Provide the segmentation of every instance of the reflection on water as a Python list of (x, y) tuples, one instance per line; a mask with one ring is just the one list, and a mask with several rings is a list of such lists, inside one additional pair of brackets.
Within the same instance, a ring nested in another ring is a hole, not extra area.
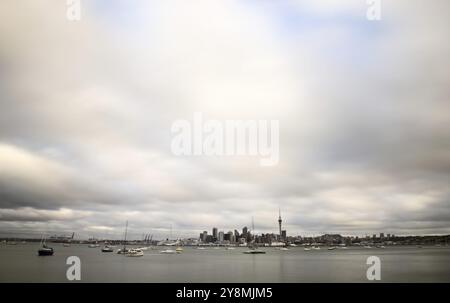
[(345, 250), (335, 250), (305, 251), (298, 246), (287, 251), (281, 251), (274, 248), (265, 248), (267, 254), (255, 255), (242, 254), (245, 248), (238, 248), (234, 250), (216, 249), (197, 250), (186, 246), (183, 253), (170, 255), (158, 253), (163, 247), (145, 251), (145, 256), (138, 258), (130, 258), (114, 253), (103, 253), (98, 249), (89, 248), (85, 245), (74, 245), (64, 248), (62, 244), (53, 244), (55, 255), (51, 257), (37, 257), (38, 244), (31, 243), (13, 246), (0, 245), (0, 282), (66, 282), (67, 256), (78, 256), (81, 260), (81, 282), (368, 282), (366, 278), (366, 258), (372, 255), (381, 257), (381, 282), (450, 282), (450, 247), (390, 247), (383, 249), (350, 248)]

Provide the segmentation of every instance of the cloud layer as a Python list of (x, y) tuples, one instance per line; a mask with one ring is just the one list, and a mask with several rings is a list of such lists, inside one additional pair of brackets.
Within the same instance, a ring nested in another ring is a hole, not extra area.
[[(75, 231), (82, 236), (120, 237), (125, 220), (129, 220), (135, 238), (146, 232), (165, 238), (171, 226), (177, 236), (193, 236), (214, 226), (227, 230), (249, 225), (253, 216), (259, 232), (276, 232), (278, 207), (282, 211), (288, 234), (316, 234), (328, 232), (363, 235), (381, 231), (402, 234), (450, 233), (450, 67), (449, 20), (450, 4), (446, 1), (383, 1), (381, 21), (367, 21), (365, 1), (138, 1), (82, 1), (82, 19), (78, 22), (67, 21), (65, 1), (7, 1), (0, 3), (0, 231), (5, 234)], [(280, 163), (274, 167), (260, 167), (258, 159), (250, 157), (178, 157), (170, 154), (171, 126), (176, 119), (192, 120), (193, 112), (202, 112), (206, 119), (276, 119), (280, 121)]]

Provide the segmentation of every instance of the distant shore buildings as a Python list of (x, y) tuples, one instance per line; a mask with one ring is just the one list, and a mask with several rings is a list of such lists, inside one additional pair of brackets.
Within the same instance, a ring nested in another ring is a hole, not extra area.
[[(405, 236), (397, 236), (392, 233), (383, 233), (361, 236), (345, 236), (338, 234), (325, 234), (318, 236), (288, 236), (286, 230), (282, 227), (283, 220), (281, 216), (281, 210), (279, 210), (278, 223), (278, 233), (266, 233), (256, 234), (246, 226), (242, 228), (241, 232), (236, 229), (225, 232), (213, 227), (210, 234), (206, 230), (200, 233), (198, 238), (178, 238), (174, 243), (182, 245), (202, 245), (245, 246), (253, 240), (262, 246), (283, 246), (287, 245), (318, 246), (323, 245), (338, 246), (374, 246), (397, 245), (450, 245), (450, 235)], [(97, 239), (92, 237), (87, 240), (77, 239), (74, 238), (75, 232), (70, 234), (59, 236), (56, 235), (49, 237), (48, 242), (61, 243), (74, 243), (83, 244), (100, 243), (104, 242), (113, 245), (122, 244), (124, 240), (102, 239)], [(125, 242), (129, 245), (163, 245), (173, 242), (173, 240), (166, 239), (162, 241), (153, 239), (153, 235), (148, 234), (144, 234), (142, 240), (129, 240)], [(41, 236), (39, 238), (15, 237), (6, 237), (0, 238), (0, 244), (18, 244), (18, 240), (32, 242), (40, 242)]]

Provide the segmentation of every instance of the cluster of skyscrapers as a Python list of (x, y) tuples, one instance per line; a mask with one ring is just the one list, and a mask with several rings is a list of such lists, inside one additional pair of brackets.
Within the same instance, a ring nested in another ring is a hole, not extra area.
[(237, 230), (225, 232), (223, 231), (219, 231), (217, 227), (212, 227), (212, 234), (208, 234), (208, 231), (203, 231), (200, 235), (200, 241), (203, 243), (230, 244), (244, 244), (253, 241), (253, 240), (258, 243), (264, 243), (285, 242), (287, 238), (286, 230), (282, 230), (282, 224), (281, 213), (280, 211), (278, 220), (279, 226), (279, 234), (268, 233), (259, 235), (253, 234), (246, 226), (242, 228), (242, 232), (241, 233)]

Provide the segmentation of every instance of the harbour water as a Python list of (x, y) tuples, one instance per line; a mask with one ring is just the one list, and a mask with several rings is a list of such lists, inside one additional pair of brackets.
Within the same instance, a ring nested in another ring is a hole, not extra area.
[(202, 250), (185, 246), (182, 254), (160, 254), (166, 247), (154, 247), (146, 251), (143, 257), (133, 258), (113, 253), (102, 253), (99, 248), (90, 248), (86, 245), (73, 245), (64, 248), (62, 244), (50, 243), (55, 250), (54, 256), (46, 257), (37, 257), (38, 243), (28, 243), (15, 245), (0, 245), (0, 282), (69, 282), (66, 277), (66, 272), (69, 267), (65, 260), (70, 256), (78, 256), (81, 261), (81, 282), (230, 282), (369, 282), (366, 277), (366, 272), (369, 266), (365, 263), (369, 256), (378, 256), (381, 261), (381, 282), (450, 282), (450, 246), (420, 248), (411, 246), (397, 247), (388, 247), (384, 249), (356, 247), (345, 249), (328, 250), (324, 247), (320, 250), (305, 251), (300, 247), (294, 247), (286, 251), (273, 248), (262, 248), (267, 254), (249, 255), (241, 253), (247, 248), (237, 248), (232, 250), (209, 248)]

